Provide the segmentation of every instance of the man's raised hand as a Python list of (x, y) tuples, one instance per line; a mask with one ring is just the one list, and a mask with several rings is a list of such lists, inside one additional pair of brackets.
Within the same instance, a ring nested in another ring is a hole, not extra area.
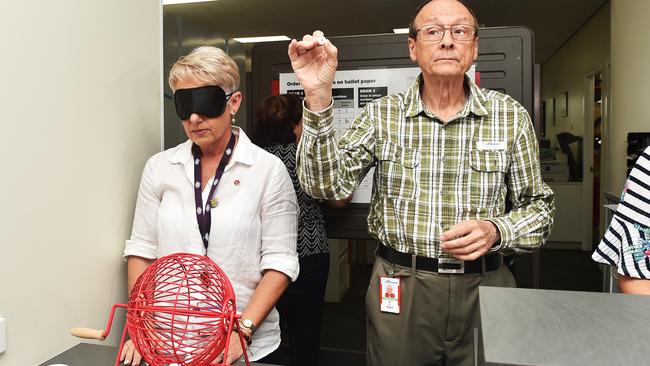
[(323, 31), (316, 31), (311, 35), (305, 35), (301, 41), (293, 40), (289, 43), (288, 53), (292, 67), (297, 78), (304, 88), (307, 106), (312, 110), (318, 111), (328, 107), (331, 101), (332, 95), (332, 85), (338, 63), (337, 56), (338, 51), (334, 45), (324, 37)]

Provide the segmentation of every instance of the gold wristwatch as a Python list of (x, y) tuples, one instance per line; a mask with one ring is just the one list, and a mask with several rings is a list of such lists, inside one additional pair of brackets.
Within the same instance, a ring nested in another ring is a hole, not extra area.
[(251, 319), (246, 318), (238, 320), (241, 327), (249, 331), (251, 336), (254, 334), (257, 328)]
[(252, 344), (252, 336), (255, 332), (257, 328), (251, 319), (246, 318), (244, 319), (239, 319), (238, 324), (239, 330), (241, 331), (245, 338), (248, 345)]

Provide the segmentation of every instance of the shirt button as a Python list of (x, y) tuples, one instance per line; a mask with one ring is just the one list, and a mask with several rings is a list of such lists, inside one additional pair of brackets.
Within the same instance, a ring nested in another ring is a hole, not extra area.
[(445, 191), (441, 191), (440, 194), (443, 198), (446, 194), (446, 192)]
[(446, 162), (446, 157), (443, 156), (441, 159), (441, 160), (443, 163)]

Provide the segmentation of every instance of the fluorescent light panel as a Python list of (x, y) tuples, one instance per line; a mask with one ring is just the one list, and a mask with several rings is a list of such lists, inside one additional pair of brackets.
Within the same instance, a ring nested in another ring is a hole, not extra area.
[(195, 3), (206, 2), (215, 1), (219, 1), (217, 0), (162, 0), (163, 5), (171, 5), (180, 4)]
[(291, 39), (284, 35), (280, 35), (282, 36), (272, 36), (254, 37), (232, 38), (236, 41), (242, 43), (252, 43), (263, 42), (280, 41), (284, 41), (289, 40)]
[(394, 28), (393, 31), (394, 33), (399, 34), (407, 34), (409, 32), (409, 28)]

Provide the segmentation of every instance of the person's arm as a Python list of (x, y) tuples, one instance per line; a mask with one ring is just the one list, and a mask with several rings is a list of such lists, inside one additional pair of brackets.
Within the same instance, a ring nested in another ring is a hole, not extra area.
[[(290, 281), (289, 277), (281, 272), (273, 270), (266, 270), (264, 274), (244, 311), (241, 313), (241, 319), (250, 319), (256, 327), (259, 327), (269, 313), (273, 308), (287, 287)], [(241, 358), (243, 354), (239, 337), (236, 331), (232, 333), (228, 348), (228, 357), (225, 363), (229, 365)], [(249, 339), (253, 336), (250, 331), (242, 327), (241, 330)], [(223, 353), (215, 361), (220, 364), (223, 360)]]
[(547, 240), (551, 230), (555, 210), (553, 193), (549, 186), (542, 181), (539, 158), (539, 150), (532, 122), (527, 112), (522, 109), (519, 114), (519, 119), (522, 124), (521, 132), (515, 142), (511, 156), (511, 165), (506, 177), (506, 183), (512, 207), (510, 211), (500, 216), (488, 219), (498, 228), (499, 241), (490, 250), (495, 251), (505, 249), (511, 249), (517, 252), (528, 252), (541, 245)]
[[(154, 178), (153, 158), (146, 163), (141, 180), (136, 205), (131, 236), (126, 242), (124, 253), (124, 257), (127, 258), (127, 288), (129, 296), (136, 281), (149, 265), (155, 260), (156, 256), (157, 236), (155, 227), (161, 198), (155, 189)], [(125, 365), (140, 365), (142, 358), (135, 348), (130, 338), (124, 345), (120, 357), (120, 361), (123, 361)]]
[(332, 85), (338, 63), (337, 56), (338, 52), (336, 48), (329, 40), (325, 40), (324, 44), (319, 44), (319, 40), (324, 38), (324, 33), (320, 31), (316, 31), (311, 35), (305, 35), (301, 41), (292, 40), (288, 48), (288, 53), (294, 73), (304, 89), (305, 93), (305, 102), (308, 108), (315, 111), (319, 111), (324, 109), (331, 104), (332, 96)]
[(293, 69), (305, 92), (303, 115), (303, 132), (298, 147), (296, 162), (297, 175), (304, 191), (312, 197), (330, 200), (340, 200), (349, 197), (368, 171), (373, 163), (374, 145), (374, 127), (364, 111), (353, 123), (351, 128), (337, 145), (333, 112), (332, 86), (338, 61), (336, 47), (327, 39), (323, 45), (318, 44), (318, 39), (323, 36), (323, 32), (317, 31), (310, 35), (306, 35), (301, 42), (294, 40), (290, 43), (288, 51)]
[(650, 147), (648, 147), (637, 159), (629, 174), (615, 212), (603, 237), (591, 256), (597, 262), (611, 266), (617, 272), (619, 286), (622, 292), (626, 293), (650, 295), (650, 265), (647, 240), (650, 224), (650, 203), (647, 199), (650, 193)]
[(352, 199), (354, 197), (351, 195), (347, 197), (348, 198), (337, 200), (329, 200), (325, 201), (327, 206), (333, 208), (343, 208), (347, 206)]
[[(251, 319), (256, 327), (259, 328), (266, 318), (290, 282), (297, 279), (299, 268), (297, 250), (297, 226), (298, 206), (294, 188), (286, 168), (282, 162), (276, 158), (275, 167), (262, 196), (262, 200), (260, 204), (260, 212), (262, 229), (260, 270), (263, 274), (261, 279), (241, 315), (241, 319)], [(231, 364), (240, 358), (243, 354), (238, 336), (231, 337), (226, 364)], [(215, 361), (222, 362), (222, 356)], [(249, 337), (253, 335), (246, 333)], [(252, 341), (256, 342), (253, 336)]]
[[(130, 295), (136, 281), (149, 265), (150, 265), (155, 261), (152, 259), (148, 259), (136, 256), (129, 256), (127, 259), (127, 282), (128, 294)], [(132, 365), (136, 366), (140, 364), (142, 360), (142, 358), (138, 351), (136, 350), (132, 340), (128, 339), (124, 344), (120, 357), (120, 361), (123, 361), (125, 365)]]
[(284, 273), (274, 270), (265, 270), (261, 280), (251, 298), (246, 308), (241, 315), (242, 319), (251, 319), (253, 323), (259, 326), (273, 308), (290, 283), (290, 278)]
[(360, 182), (375, 163), (375, 139), (374, 135), (375, 127), (370, 115), (369, 109), (373, 104), (368, 104), (355, 119), (348, 129), (338, 141), (334, 127), (334, 118), (332, 107), (321, 113), (313, 112), (307, 109), (303, 109), (303, 133), (297, 148), (296, 165), (296, 172), (302, 188), (310, 196), (321, 199), (330, 200), (344, 200), (351, 196)]
[[(157, 232), (157, 228), (158, 212), (162, 198), (160, 193), (157, 188), (154, 168), (156, 156), (148, 160), (143, 171), (139, 187), (136, 204), (131, 234), (130, 238), (126, 240), (125, 247), (123, 254), (124, 258), (129, 258), (132, 256), (155, 260), (157, 255), (156, 251), (158, 241)], [(129, 291), (132, 284), (130, 277), (129, 279)]]
[(541, 177), (538, 148), (533, 126), (528, 113), (521, 110), (518, 120), (522, 121), (522, 128), (515, 142), (511, 157), (511, 167), (505, 178), (512, 207), (511, 211), (507, 212), (503, 215), (485, 220), (472, 220), (464, 221), (454, 225), (440, 236), (442, 250), (453, 255), (460, 260), (474, 260), (483, 256), (491, 251), (506, 249), (521, 252), (529, 251), (539, 246), (548, 238), (553, 221), (554, 209), (553, 193), (543, 181)]
[(619, 274), (618, 279), (619, 287), (622, 293), (633, 294), (646, 295), (650, 295), (650, 280), (644, 279), (639, 279), (625, 276)]
[(127, 283), (128, 293), (130, 297), (131, 292), (136, 281), (140, 276), (154, 261), (153, 259), (149, 259), (136, 256), (129, 256), (127, 259)]
[[(266, 318), (288, 286), (290, 279), (288, 276), (281, 272), (273, 270), (265, 270), (263, 276), (245, 309), (241, 315), (241, 319), (250, 319), (257, 328)], [(232, 364), (244, 355), (237, 332), (233, 331), (228, 348), (228, 357), (225, 364)], [(249, 339), (254, 335), (249, 331), (242, 327), (241, 330)], [(222, 362), (223, 353), (216, 361), (218, 363)]]

